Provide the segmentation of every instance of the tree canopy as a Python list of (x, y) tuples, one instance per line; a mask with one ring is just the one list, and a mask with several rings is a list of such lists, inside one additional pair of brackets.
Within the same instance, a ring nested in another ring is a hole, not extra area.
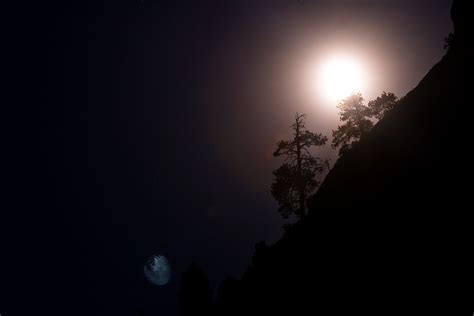
[(370, 101), (366, 105), (361, 93), (354, 94), (343, 100), (339, 101), (338, 105), (340, 120), (343, 124), (338, 126), (336, 130), (333, 130), (332, 148), (339, 148), (339, 157), (345, 153), (357, 142), (369, 132), (377, 121), (383, 118), (386, 113), (394, 108), (398, 101), (398, 99), (393, 93), (384, 91), (381, 95), (374, 100)]
[(368, 102), (368, 107), (370, 112), (370, 116), (378, 120), (382, 119), (386, 113), (394, 108), (398, 101), (398, 99), (393, 93), (389, 92), (388, 93), (384, 91), (381, 95), (374, 100)]

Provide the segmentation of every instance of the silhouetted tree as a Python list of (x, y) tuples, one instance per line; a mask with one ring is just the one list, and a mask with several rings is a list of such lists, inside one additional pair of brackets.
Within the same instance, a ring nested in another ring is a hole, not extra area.
[(398, 98), (392, 93), (383, 91), (382, 95), (373, 100), (368, 102), (369, 112), (370, 110), (370, 116), (379, 120), (383, 118), (386, 113), (394, 108), (398, 101)]
[(193, 262), (187, 270), (182, 275), (179, 293), (180, 303), (180, 314), (183, 316), (208, 315), (211, 313), (212, 293), (206, 273), (195, 263)]
[(284, 218), (288, 218), (292, 213), (303, 218), (306, 214), (306, 199), (320, 183), (314, 178), (318, 173), (322, 173), (325, 165), (321, 158), (312, 156), (309, 150), (311, 146), (323, 146), (327, 141), (327, 137), (320, 134), (312, 133), (306, 129), (304, 119), (305, 115), (296, 113), (295, 118), (295, 123), (291, 125), (293, 132), (293, 139), (289, 140), (280, 140), (277, 144), (277, 148), (273, 154), (274, 157), (285, 156), (285, 160), (284, 164), (273, 172), (274, 178), (270, 191), (279, 204), (279, 211)]
[(353, 143), (357, 142), (362, 137), (369, 132), (374, 123), (370, 120), (371, 112), (370, 108), (364, 104), (364, 99), (360, 93), (356, 93), (343, 100), (339, 101), (338, 106), (340, 119), (344, 124), (338, 126), (336, 130), (333, 130), (332, 148), (339, 148), (339, 156), (343, 155), (348, 150), (352, 147)]
[(242, 303), (241, 300), (242, 293), (240, 287), (240, 281), (239, 281), (232, 277), (228, 276), (221, 284), (218, 288), (216, 302), (217, 300), (217, 310), (216, 315), (226, 315), (230, 316), (237, 315), (242, 315), (240, 308)]
[(341, 156), (351, 148), (358, 141), (370, 131), (376, 121), (382, 119), (385, 114), (394, 108), (398, 101), (398, 99), (393, 93), (384, 91), (381, 95), (374, 100), (370, 101), (367, 105), (364, 104), (364, 100), (361, 93), (354, 94), (343, 100), (339, 101), (338, 105), (340, 120), (345, 123), (338, 126), (336, 130), (333, 130), (332, 148), (339, 148), (339, 156)]

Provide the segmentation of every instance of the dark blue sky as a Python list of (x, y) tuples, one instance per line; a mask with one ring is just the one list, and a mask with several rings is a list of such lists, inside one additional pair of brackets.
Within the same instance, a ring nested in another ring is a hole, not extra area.
[[(239, 276), (250, 262), (256, 241), (274, 242), (282, 233), (282, 222), (269, 192), (272, 171), (279, 163), (270, 156), (277, 139), (287, 135), (291, 117), (297, 110), (310, 114), (308, 128), (328, 133), (336, 122), (320, 115), (317, 105), (300, 104), (294, 79), (298, 62), (325, 45), (362, 52), (379, 66), (377, 84), (368, 94), (389, 90), (401, 96), (410, 90), (443, 55), (443, 39), (452, 29), (449, 17), (450, 1), (172, 1), (92, 1), (18, 4), (13, 9), (11, 30), (16, 50), (15, 97), (16, 209), (6, 214), (12, 223), (7, 230), (7, 257), (12, 259), (5, 265), (2, 291), (8, 292), (10, 313), (0, 309), (6, 315), (22, 314), (135, 315), (140, 307), (151, 314), (176, 315), (179, 274), (193, 261), (203, 266), (214, 287), (227, 275)], [(142, 263), (154, 252), (166, 253), (173, 268), (172, 283), (158, 289), (147, 284), (142, 274)], [(322, 155), (333, 155), (329, 149), (323, 149)]]

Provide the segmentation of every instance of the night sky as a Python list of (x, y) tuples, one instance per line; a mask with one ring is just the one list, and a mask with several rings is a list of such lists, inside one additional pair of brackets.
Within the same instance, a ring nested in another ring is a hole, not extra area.
[[(2, 298), (0, 308), (2, 315), (38, 314), (89, 315), (136, 315), (140, 308), (153, 315), (176, 315), (180, 273), (194, 260), (207, 272), (214, 289), (228, 274), (238, 278), (250, 263), (255, 243), (262, 240), (273, 243), (282, 235), (282, 220), (270, 193), (271, 173), (282, 161), (271, 157), (276, 141), (289, 136), (291, 120), (296, 111), (308, 114), (307, 128), (328, 135), (337, 125), (336, 106), (320, 97), (317, 91), (308, 92), (305, 81), (307, 69), (334, 52), (345, 52), (359, 57), (367, 66), (370, 82), (362, 93), (369, 101), (385, 90), (402, 96), (412, 89), (444, 54), (443, 40), (451, 31), (450, 0), (402, 1), (318, 1), (314, 0), (230, 1), (129, 1), (64, 1), (14, 4), (11, 30), (15, 55), (15, 209), (5, 213), (11, 225), (6, 229), (6, 262), (2, 262)], [(151, 286), (143, 276), (143, 263), (154, 253), (166, 254), (172, 266), (172, 283), (161, 287)], [(335, 153), (328, 144), (319, 154), (335, 161)]]

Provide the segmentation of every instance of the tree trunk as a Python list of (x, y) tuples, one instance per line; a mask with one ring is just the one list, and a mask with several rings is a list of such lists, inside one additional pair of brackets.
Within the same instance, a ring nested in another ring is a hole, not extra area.
[(302, 176), (301, 155), (300, 132), (300, 121), (298, 116), (297, 114), (296, 121), (296, 133), (295, 137), (297, 154), (297, 175), (298, 179), (297, 180), (299, 200), (299, 211), (301, 215), (301, 218), (305, 217), (306, 214), (305, 209), (305, 201), (304, 186)]

